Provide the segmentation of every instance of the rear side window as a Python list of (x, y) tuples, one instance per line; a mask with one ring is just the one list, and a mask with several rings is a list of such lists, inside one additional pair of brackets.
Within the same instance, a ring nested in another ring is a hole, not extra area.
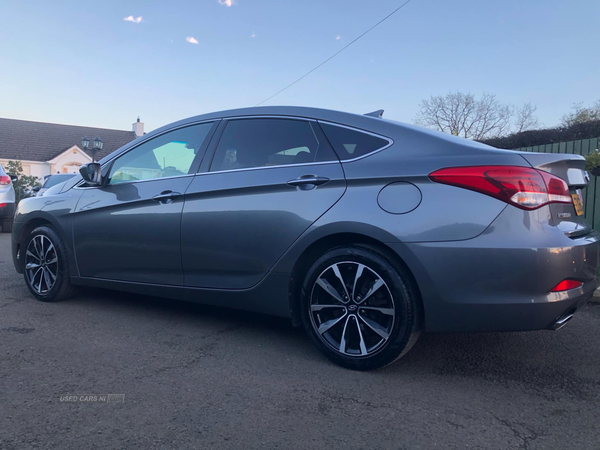
[(318, 162), (336, 160), (336, 156), (326, 142), (320, 142), (310, 122), (301, 120), (287, 119), (267, 119), (240, 119), (228, 121), (219, 142), (209, 171), (217, 171)]
[(323, 130), (337, 154), (342, 161), (357, 158), (363, 156), (380, 149), (388, 145), (389, 141), (385, 139), (359, 131), (339, 126), (324, 123), (320, 123)]

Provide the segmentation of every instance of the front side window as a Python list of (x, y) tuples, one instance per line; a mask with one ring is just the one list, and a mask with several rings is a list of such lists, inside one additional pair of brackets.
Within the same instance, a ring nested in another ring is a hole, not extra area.
[(204, 123), (179, 129), (163, 134), (144, 143), (116, 159), (113, 164), (109, 176), (110, 184), (153, 179), (185, 175), (189, 173), (191, 166), (212, 126), (212, 123)]
[(216, 171), (306, 163), (336, 160), (335, 154), (326, 143), (320, 143), (314, 131), (311, 123), (307, 121), (290, 119), (239, 119), (229, 121), (224, 130), (215, 153), (211, 166), (209, 171)]
[(325, 123), (320, 123), (325, 134), (333, 146), (336, 153), (342, 161), (356, 158), (380, 149), (388, 145), (389, 141), (386, 139), (369, 134), (360, 131)]

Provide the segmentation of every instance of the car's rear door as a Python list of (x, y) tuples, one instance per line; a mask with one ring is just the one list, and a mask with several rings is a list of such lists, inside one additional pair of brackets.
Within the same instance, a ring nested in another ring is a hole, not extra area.
[(181, 214), (184, 202), (184, 194), (198, 169), (210, 136), (217, 127), (216, 123), (202, 123), (179, 128), (164, 133), (144, 142), (116, 158), (102, 169), (108, 172), (105, 184), (99, 187), (86, 187), (78, 203), (74, 219), (74, 245), (80, 276), (113, 280), (171, 285), (183, 285), (180, 239)]
[(187, 190), (181, 225), (184, 282), (185, 286), (233, 289), (248, 288), (258, 283), (299, 236), (315, 221), (340, 199), (344, 192), (346, 184), (341, 164), (315, 121), (293, 118), (262, 117), (233, 119), (223, 122), (214, 138), (215, 142), (212, 159), (205, 158), (200, 171)]

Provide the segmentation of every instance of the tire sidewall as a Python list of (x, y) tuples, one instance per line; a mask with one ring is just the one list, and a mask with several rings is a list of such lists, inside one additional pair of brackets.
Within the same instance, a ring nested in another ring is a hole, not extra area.
[[(360, 370), (369, 370), (384, 366), (396, 360), (412, 347), (420, 328), (416, 300), (408, 285), (403, 279), (402, 270), (382, 254), (374, 250), (357, 246), (345, 246), (330, 250), (313, 264), (307, 272), (303, 285), (300, 299), (302, 320), (305, 330), (322, 353), (336, 363), (345, 367)], [(388, 286), (394, 301), (395, 311), (394, 326), (390, 337), (381, 349), (372, 355), (364, 357), (347, 357), (334, 350), (320, 338), (312, 323), (310, 315), (310, 300), (313, 287), (317, 279), (326, 268), (335, 263), (345, 261), (351, 261), (363, 264), (374, 270), (385, 282)]]
[[(62, 298), (64, 293), (69, 286), (69, 275), (68, 264), (66, 256), (66, 249), (57, 233), (53, 229), (48, 226), (42, 226), (34, 229), (29, 235), (23, 248), (24, 255), (22, 261), (23, 273), (26, 285), (33, 296), (40, 301), (51, 302), (56, 301)], [(47, 293), (41, 294), (36, 291), (31, 285), (28, 278), (28, 274), (25, 268), (26, 262), (26, 252), (31, 241), (34, 237), (42, 235), (49, 239), (55, 248), (58, 259), (58, 269), (57, 278), (52, 288)]]

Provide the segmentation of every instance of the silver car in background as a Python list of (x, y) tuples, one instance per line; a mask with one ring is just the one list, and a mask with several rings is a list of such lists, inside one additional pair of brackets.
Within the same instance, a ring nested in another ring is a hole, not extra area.
[(9, 175), (5, 173), (1, 165), (0, 166), (0, 224), (3, 232), (10, 232), (15, 209), (15, 191), (12, 182), (18, 178), (13, 175)]

